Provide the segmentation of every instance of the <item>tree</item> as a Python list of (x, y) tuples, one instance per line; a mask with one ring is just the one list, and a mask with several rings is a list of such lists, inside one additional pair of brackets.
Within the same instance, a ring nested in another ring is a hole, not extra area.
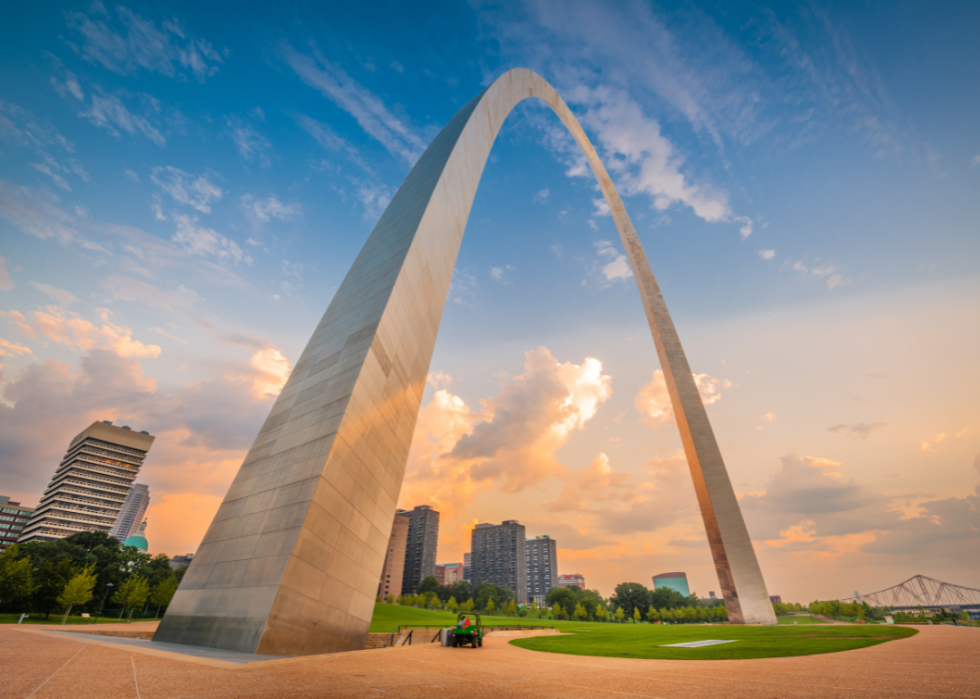
[(580, 603), (583, 607), (586, 613), (586, 618), (590, 619), (595, 618), (598, 608), (598, 601), (593, 597), (589, 596), (585, 596), (581, 599)]
[(634, 609), (633, 620), (634, 618), (634, 623), (638, 622), (642, 619), (640, 610), (639, 606)]
[(610, 599), (611, 604), (624, 609), (624, 613), (633, 616), (638, 607), (641, 611), (648, 607), (651, 602), (650, 595), (650, 591), (644, 586), (638, 583), (622, 583), (616, 586), (614, 594)]
[(30, 559), (17, 559), (17, 545), (12, 545), (0, 558), (0, 603), (27, 598), (34, 592), (36, 586), (33, 575), (33, 570)]
[(168, 606), (177, 590), (179, 585), (175, 574), (171, 574), (171, 576), (158, 583), (149, 598), (150, 603), (156, 607), (155, 619), (159, 614), (160, 609)]
[(470, 581), (466, 580), (460, 580), (453, 583), (451, 590), (453, 596), (458, 600), (466, 600), (473, 596), (473, 590)]
[(57, 600), (68, 583), (75, 575), (76, 569), (71, 560), (64, 559), (57, 562), (49, 561), (37, 572), (37, 576), (39, 584), (33, 598), (33, 607), (44, 613), (47, 620), (51, 613), (64, 607)]
[(473, 598), (471, 597), (463, 604), (462, 609), (468, 612), (472, 611), (475, 607), (475, 603)]
[(456, 596), (451, 596), (448, 601), (447, 605), (450, 611), (454, 614), (458, 612), (459, 606), (455, 597)]
[(417, 592), (420, 594), (435, 593), (439, 587), (438, 579), (434, 576), (426, 576), (420, 584)]
[(549, 605), (553, 607), (557, 604), (564, 609), (569, 611), (573, 610), (578, 601), (578, 599), (574, 591), (569, 588), (558, 587), (550, 589), (546, 596), (546, 600)]
[(512, 615), (517, 612), (517, 608), (515, 600), (512, 599), (507, 607), (507, 612)]
[(133, 575), (122, 584), (120, 588), (112, 597), (113, 602), (120, 604), (123, 610), (130, 609), (130, 614), (127, 620), (131, 619), (133, 611), (145, 603), (149, 594), (149, 586), (145, 579), (139, 575)]
[(653, 622), (659, 620), (659, 613), (655, 607), (651, 604), (648, 609), (646, 613), (646, 617), (648, 621)]
[(558, 619), (562, 618), (564, 615), (564, 611), (560, 604), (556, 604), (552, 606), (552, 612), (553, 618)]
[(93, 595), (92, 590), (96, 581), (93, 564), (70, 579), (57, 599), (58, 604), (67, 608), (61, 624), (65, 624), (72, 607), (83, 605), (89, 601)]
[(574, 618), (580, 621), (582, 621), (586, 619), (588, 615), (587, 611), (581, 602), (577, 604), (573, 613)]
[(605, 607), (599, 606), (596, 610), (595, 615), (598, 620), (604, 622), (608, 620), (608, 612)]
[(487, 609), (488, 600), (492, 598), (494, 602), (494, 608), (503, 610), (514, 596), (513, 592), (493, 583), (486, 581), (480, 581), (473, 589), (473, 595), (477, 608), (482, 609)]
[(395, 598), (393, 594), (389, 593), (386, 598), (385, 602), (390, 605), (395, 603)]
[(486, 605), (486, 610), (488, 614), (493, 612), (495, 608), (493, 597), (488, 597)]
[(660, 617), (663, 622), (673, 621), (673, 613), (670, 609), (666, 608), (660, 608)]
[(625, 616), (625, 612), (621, 606), (616, 608), (615, 615), (616, 619), (621, 623)]
[(530, 606), (529, 610), (532, 615), (537, 615), (539, 608), (537, 604), (537, 600), (536, 599), (532, 599), (532, 603)]

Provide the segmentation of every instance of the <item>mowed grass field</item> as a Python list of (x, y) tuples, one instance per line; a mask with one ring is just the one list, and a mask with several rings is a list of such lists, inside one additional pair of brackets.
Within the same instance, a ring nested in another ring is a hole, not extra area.
[[(558, 627), (563, 635), (513, 639), (511, 644), (529, 650), (574, 655), (637, 658), (688, 659), (743, 659), (808, 655), (854, 650), (915, 635), (917, 630), (905, 627), (878, 625), (783, 624), (773, 627), (748, 627), (732, 625), (682, 625), (620, 624), (543, 620), (514, 617), (483, 616), (485, 626), (533, 625)], [(398, 625), (451, 625), (456, 617), (452, 613), (381, 604), (376, 606), (371, 632), (393, 632)], [(730, 643), (691, 649), (663, 647), (667, 645), (701, 640), (734, 640)]]
[(791, 615), (787, 616), (778, 617), (777, 620), (780, 625), (803, 625), (826, 624), (829, 622), (807, 615)]

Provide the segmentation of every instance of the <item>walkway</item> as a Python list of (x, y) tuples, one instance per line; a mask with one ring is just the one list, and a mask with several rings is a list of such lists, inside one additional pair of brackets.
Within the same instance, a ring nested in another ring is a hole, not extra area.
[(180, 656), (154, 649), (146, 642), (113, 645), (112, 639), (96, 640), (40, 631), (35, 627), (1, 625), (0, 630), (0, 698), (63, 699), (166, 699), (262, 697), (289, 699), (372, 697), (499, 699), (545, 697), (619, 699), (653, 696), (660, 699), (769, 698), (879, 698), (980, 697), (980, 629), (943, 626), (922, 627), (916, 637), (855, 651), (797, 658), (718, 661), (639, 660), (569, 656), (529, 651), (510, 646), (505, 638), (488, 638), (482, 649), (442, 648), (434, 644), (333, 655), (241, 663), (205, 657)]

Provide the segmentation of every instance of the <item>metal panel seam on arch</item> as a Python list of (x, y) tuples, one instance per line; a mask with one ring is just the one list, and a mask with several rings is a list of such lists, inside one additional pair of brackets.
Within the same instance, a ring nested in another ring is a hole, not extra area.
[(620, 197), (581, 126), (553, 88), (532, 70), (509, 70), (467, 104), (442, 129), (412, 169), (376, 225), (328, 307), (243, 462), (153, 640), (264, 654), (295, 655), (363, 649), (373, 610), (374, 599), (427, 374), (458, 251), (476, 190), (495, 138), (510, 111), (523, 99), (536, 97), (548, 104), (570, 131), (592, 167), (617, 226), (641, 296), (681, 434), (726, 605), (733, 621), (775, 624), (766, 587), (727, 472), (691, 372), (654, 275)]

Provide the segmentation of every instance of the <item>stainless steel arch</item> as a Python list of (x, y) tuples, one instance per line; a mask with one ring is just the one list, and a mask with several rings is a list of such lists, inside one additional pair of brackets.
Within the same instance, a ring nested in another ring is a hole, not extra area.
[(527, 69), (510, 70), (461, 109), (440, 132), (411, 171), (378, 222), (335, 295), (238, 472), (153, 640), (270, 654), (306, 654), (363, 648), (424, 386), (460, 243), (484, 166), (498, 132), (511, 110), (523, 99), (537, 97), (549, 105), (573, 135), (593, 169), (618, 228), (646, 311), (689, 463), (726, 604), (734, 621), (775, 624), (764, 581), (727, 473), (693, 377), (653, 273), (626, 210), (596, 152), (565, 103), (545, 80)]

